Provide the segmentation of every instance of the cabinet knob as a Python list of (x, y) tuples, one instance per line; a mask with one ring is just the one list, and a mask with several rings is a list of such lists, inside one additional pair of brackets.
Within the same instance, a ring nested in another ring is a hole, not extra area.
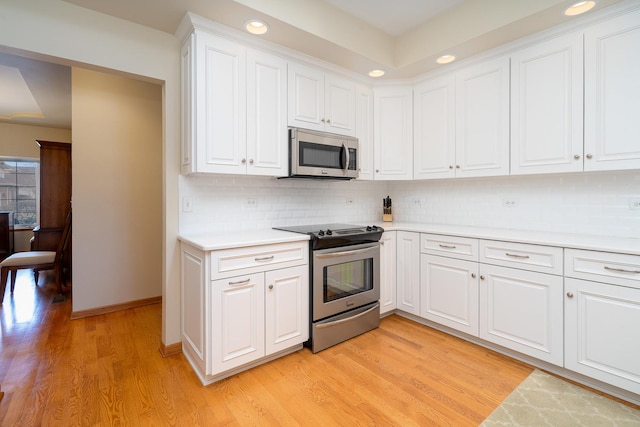
[(482, 274), (480, 277), (481, 280), (485, 280), (485, 278)]
[(566, 294), (568, 298), (573, 298), (574, 294), (571, 292), (567, 292), (567, 294)]
[(326, 121), (329, 125), (331, 123), (330, 119), (327, 119)]
[(254, 160), (252, 159), (250, 159), (249, 162), (250, 164), (254, 164)]
[(460, 165), (456, 165), (456, 168), (459, 169), (460, 167)]
[(471, 276), (472, 278), (476, 278), (476, 274), (474, 273), (472, 273)]
[(268, 286), (269, 290), (272, 290), (274, 286), (272, 284)]
[(449, 165), (449, 169), (453, 169), (453, 165)]
[(376, 169), (376, 173), (379, 173), (379, 169)]
[(573, 156), (575, 160), (576, 160), (580, 159), (580, 155), (578, 154), (576, 154)]
[(243, 158), (241, 161), (242, 164), (246, 164), (246, 159)]
[(380, 245), (384, 245), (384, 241), (380, 241)]
[(591, 159), (593, 157), (592, 154), (587, 154), (586, 157), (587, 159)]
[(321, 120), (322, 123), (325, 123), (325, 119), (323, 117)]

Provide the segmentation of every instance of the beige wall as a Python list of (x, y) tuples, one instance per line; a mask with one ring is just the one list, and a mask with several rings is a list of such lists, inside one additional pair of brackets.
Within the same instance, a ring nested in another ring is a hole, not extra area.
[(81, 300), (81, 305), (74, 304), (74, 311), (161, 296), (162, 231), (162, 86), (124, 77), (73, 67), (72, 72), (73, 171), (72, 176), (74, 185), (73, 258), (74, 265), (73, 280), (74, 300)]
[(0, 156), (39, 158), (39, 148), (35, 141), (38, 140), (44, 140), (60, 142), (71, 142), (71, 130), (47, 127), (23, 125), (8, 123), (0, 123)]

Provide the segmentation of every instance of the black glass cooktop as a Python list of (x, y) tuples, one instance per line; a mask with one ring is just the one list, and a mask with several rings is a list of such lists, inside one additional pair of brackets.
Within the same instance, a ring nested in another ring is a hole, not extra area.
[(308, 225), (290, 226), (274, 227), (274, 229), (305, 234), (312, 234), (317, 233), (322, 230), (324, 232), (330, 230), (334, 232), (343, 231), (349, 231), (358, 232), (363, 229), (366, 229), (366, 226), (350, 224), (330, 223), (332, 224), (320, 224)]

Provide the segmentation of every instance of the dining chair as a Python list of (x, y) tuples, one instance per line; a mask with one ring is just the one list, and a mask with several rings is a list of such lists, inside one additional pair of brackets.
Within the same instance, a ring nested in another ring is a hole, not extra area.
[(17, 271), (23, 269), (34, 269), (34, 279), (36, 286), (38, 279), (38, 272), (42, 270), (54, 270), (55, 280), (60, 293), (62, 293), (62, 262), (65, 249), (67, 245), (71, 229), (71, 212), (68, 212), (61, 237), (58, 243), (56, 251), (28, 251), (15, 253), (4, 259), (0, 264), (0, 305), (3, 301), (6, 287), (7, 278), (11, 272), (11, 280), (10, 291), (13, 293), (15, 286)]

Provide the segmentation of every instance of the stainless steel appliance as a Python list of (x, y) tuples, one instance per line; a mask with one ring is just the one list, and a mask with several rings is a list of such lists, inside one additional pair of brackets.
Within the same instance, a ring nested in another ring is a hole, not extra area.
[(297, 128), (289, 128), (290, 150), (289, 154), (290, 162), (290, 172), (289, 177), (314, 178), (353, 179), (358, 177), (358, 167), (357, 163), (358, 153), (358, 142), (357, 138)]
[(379, 241), (384, 230), (380, 227), (345, 224), (324, 224), (320, 225), (285, 227), (276, 227), (276, 229), (307, 234), (311, 235), (310, 244), (311, 253), (310, 268), (310, 297), (311, 320), (309, 345), (314, 353), (322, 350), (379, 326), (380, 308), (379, 304), (380, 290), (380, 252)]

